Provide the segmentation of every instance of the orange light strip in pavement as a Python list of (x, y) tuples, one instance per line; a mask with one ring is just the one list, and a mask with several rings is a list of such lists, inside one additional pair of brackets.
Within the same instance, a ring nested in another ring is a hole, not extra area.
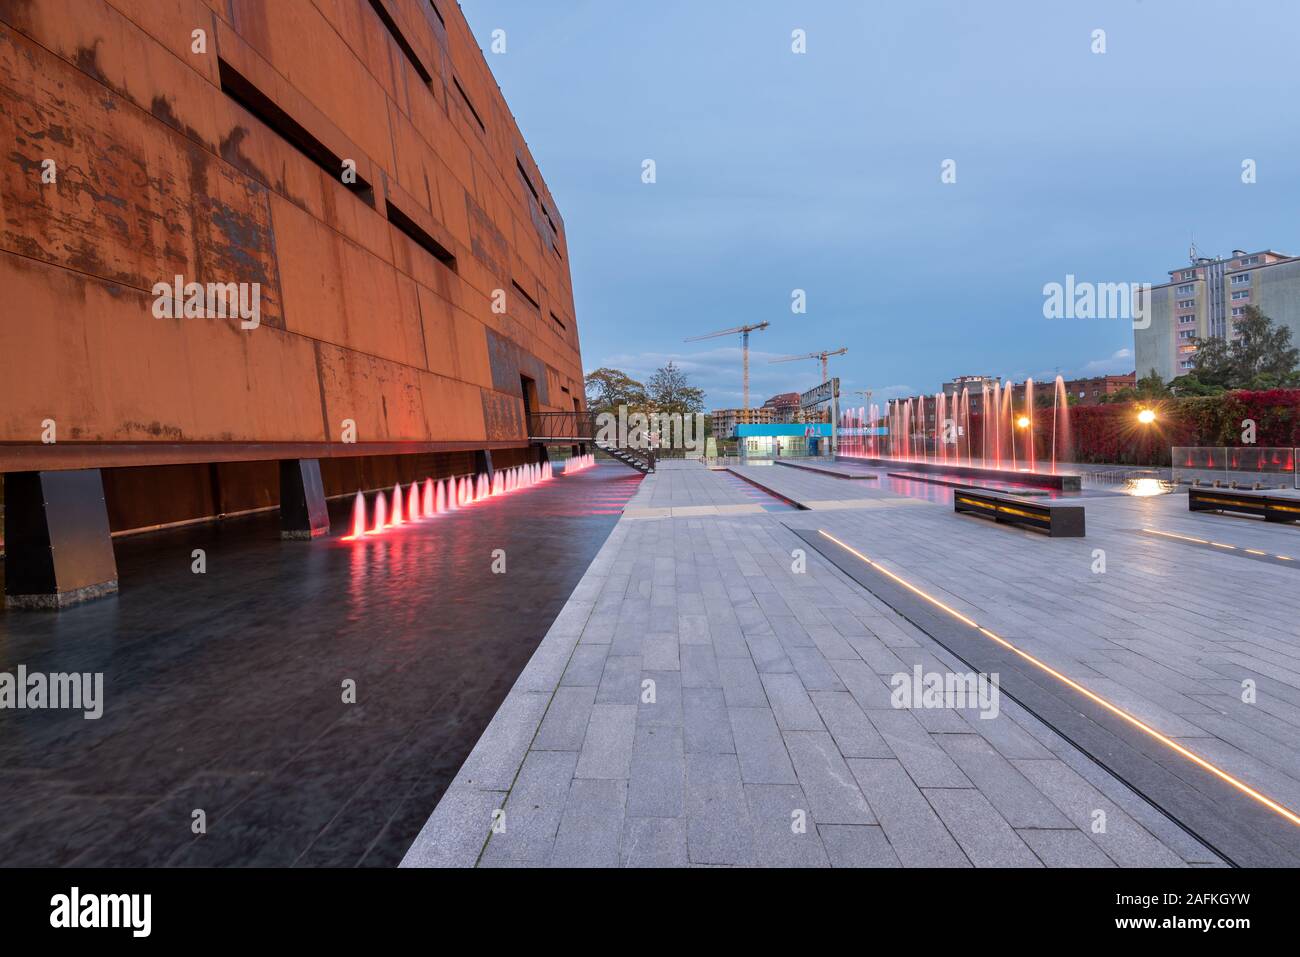
[(1142, 531), (1152, 534), (1203, 545), (1208, 545), (1227, 550), (1244, 552), (1256, 556), (1270, 557), (1284, 561), (1295, 561), (1291, 557), (1278, 554), (1271, 555), (1265, 551), (1212, 541), (1146, 527)]
[(1300, 827), (1300, 816), (1221, 769), (1112, 703), (986, 628), (882, 566), (857, 550), (820, 528), (818, 533), (838, 545), (877, 571), (985, 636), (1089, 699), (1103, 708), (1294, 824)]

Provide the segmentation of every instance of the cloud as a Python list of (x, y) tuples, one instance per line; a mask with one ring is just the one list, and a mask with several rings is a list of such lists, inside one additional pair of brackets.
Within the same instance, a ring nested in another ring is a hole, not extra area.
[(1133, 371), (1135, 360), (1133, 350), (1128, 348), (1121, 348), (1108, 357), (1090, 361), (1074, 372), (1074, 377), (1087, 377), (1105, 375), (1122, 374)]
[(1048, 371), (1044, 370), (1029, 373), (1019, 372), (1010, 377), (1016, 382), (1023, 382), (1027, 374), (1031, 375), (1037, 383), (1054, 380), (1058, 373), (1068, 380), (1129, 373), (1134, 371), (1135, 360), (1132, 348), (1121, 348), (1107, 357), (1091, 360), (1078, 367)]
[(871, 403), (881, 404), (893, 399), (913, 396), (917, 394), (917, 390), (908, 385), (891, 385), (872, 390)]

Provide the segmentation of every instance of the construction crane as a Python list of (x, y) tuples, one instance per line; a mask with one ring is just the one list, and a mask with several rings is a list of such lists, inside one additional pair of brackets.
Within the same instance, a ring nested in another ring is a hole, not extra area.
[(760, 323), (745, 325), (685, 339), (687, 343), (736, 334), (740, 334), (742, 339), (744, 411), (749, 411), (749, 336), (751, 332), (760, 331), (769, 327), (770, 323), (765, 321)]
[(815, 352), (803, 355), (791, 356), (770, 360), (771, 363), (775, 363), (810, 359), (819, 360), (821, 364), (822, 382), (829, 381), (828, 372), (828, 358), (846, 354), (847, 348), (842, 346), (839, 350)]

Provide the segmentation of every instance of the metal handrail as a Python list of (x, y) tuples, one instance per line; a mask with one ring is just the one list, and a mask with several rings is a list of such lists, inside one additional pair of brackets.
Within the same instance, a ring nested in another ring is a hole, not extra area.
[(529, 438), (535, 440), (571, 440), (575, 442), (586, 442), (593, 441), (596, 433), (596, 414), (589, 412), (541, 412), (528, 415)]
[(529, 440), (534, 442), (591, 443), (600, 448), (613, 448), (631, 455), (643, 463), (651, 472), (656, 468), (657, 449), (629, 441), (610, 443), (596, 442), (598, 412), (543, 412), (529, 414), (528, 419)]

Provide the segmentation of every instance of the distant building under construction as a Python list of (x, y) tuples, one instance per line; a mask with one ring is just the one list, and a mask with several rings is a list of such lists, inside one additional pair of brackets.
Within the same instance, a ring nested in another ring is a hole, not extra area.
[(796, 392), (789, 392), (773, 396), (764, 403), (763, 408), (772, 410), (772, 421), (776, 423), (796, 423), (802, 421), (802, 413), (800, 401), (800, 394)]

